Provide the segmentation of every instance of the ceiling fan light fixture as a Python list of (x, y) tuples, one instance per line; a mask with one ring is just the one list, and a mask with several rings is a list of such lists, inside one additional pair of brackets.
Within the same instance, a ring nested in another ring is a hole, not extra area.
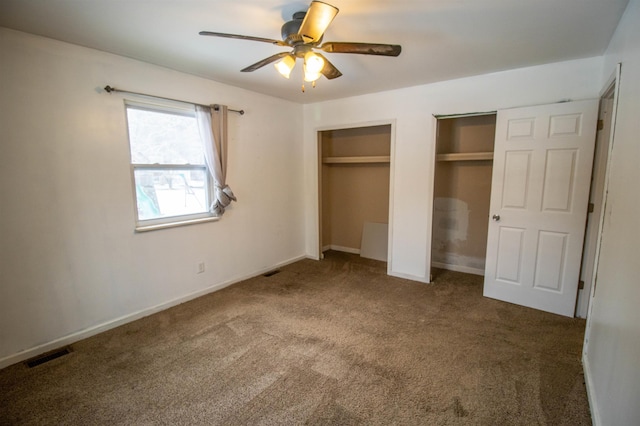
[(313, 73), (305, 72), (304, 75), (304, 81), (309, 82), (314, 82), (319, 79), (322, 74), (320, 73)]
[(305, 54), (304, 59), (304, 80), (308, 82), (313, 82), (320, 78), (322, 69), (324, 68), (325, 62), (322, 57), (318, 55), (311, 51), (310, 51)]
[(281, 75), (286, 78), (289, 79), (292, 71), (295, 65), (295, 60), (294, 56), (290, 54), (284, 57), (279, 61), (274, 64), (274, 66)]

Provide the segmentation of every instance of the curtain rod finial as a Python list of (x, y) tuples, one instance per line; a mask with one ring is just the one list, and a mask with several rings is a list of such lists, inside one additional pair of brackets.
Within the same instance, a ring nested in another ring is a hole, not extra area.
[(108, 85), (104, 87), (104, 90), (108, 93), (110, 93), (115, 90), (114, 88)]
[[(239, 110), (229, 109), (229, 111), (231, 111), (239, 113), (240, 115), (244, 115), (245, 113), (245, 111), (243, 110)], [(212, 106), (215, 111), (219, 111), (220, 109), (220, 105), (218, 104), (213, 104)]]

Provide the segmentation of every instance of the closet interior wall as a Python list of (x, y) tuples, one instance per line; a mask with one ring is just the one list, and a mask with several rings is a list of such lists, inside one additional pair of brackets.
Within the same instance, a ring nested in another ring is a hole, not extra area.
[(374, 126), (324, 131), (320, 132), (320, 151), (322, 160), (321, 177), (321, 244), (323, 252), (330, 249), (355, 253), (360, 253), (363, 226), (365, 222), (388, 223), (389, 211), (390, 154), (391, 126), (387, 125)]
[(481, 275), (484, 275), (487, 242), (489, 209), (491, 190), (493, 147), (495, 135), (496, 114), (438, 119), (436, 142), (436, 161), (435, 165), (432, 255), (432, 266), (436, 267)]

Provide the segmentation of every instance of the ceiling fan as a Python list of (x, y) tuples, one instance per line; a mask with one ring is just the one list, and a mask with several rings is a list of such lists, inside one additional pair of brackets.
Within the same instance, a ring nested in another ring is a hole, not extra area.
[(329, 53), (345, 53), (386, 56), (398, 56), (401, 52), (401, 45), (346, 42), (326, 42), (321, 44), (324, 33), (337, 14), (339, 9), (325, 2), (313, 0), (306, 12), (302, 11), (293, 14), (292, 20), (284, 23), (281, 29), (282, 40), (206, 31), (200, 31), (200, 35), (240, 39), (270, 43), (280, 46), (294, 48), (289, 52), (281, 52), (264, 59), (241, 70), (243, 72), (252, 72), (268, 64), (275, 62), (275, 67), (285, 78), (289, 78), (291, 72), (295, 65), (296, 58), (304, 58), (304, 81), (311, 82), (315, 88), (315, 82), (322, 74), (328, 79), (338, 78), (343, 74), (322, 54), (314, 51), (314, 49)]

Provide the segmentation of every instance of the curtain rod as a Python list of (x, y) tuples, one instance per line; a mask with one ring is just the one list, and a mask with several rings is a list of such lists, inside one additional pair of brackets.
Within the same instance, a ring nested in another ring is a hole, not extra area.
[[(122, 93), (126, 93), (161, 99), (178, 102), (207, 107), (211, 106), (187, 101), (176, 99), (164, 97), (137, 92), (123, 90), (117, 89), (108, 85), (103, 88), (108, 93), (117, 92)], [(244, 115), (245, 111), (243, 110), (228, 109), (228, 111), (236, 112), (240, 114), (240, 115)], [(219, 104), (212, 105), (215, 111), (219, 110)]]

